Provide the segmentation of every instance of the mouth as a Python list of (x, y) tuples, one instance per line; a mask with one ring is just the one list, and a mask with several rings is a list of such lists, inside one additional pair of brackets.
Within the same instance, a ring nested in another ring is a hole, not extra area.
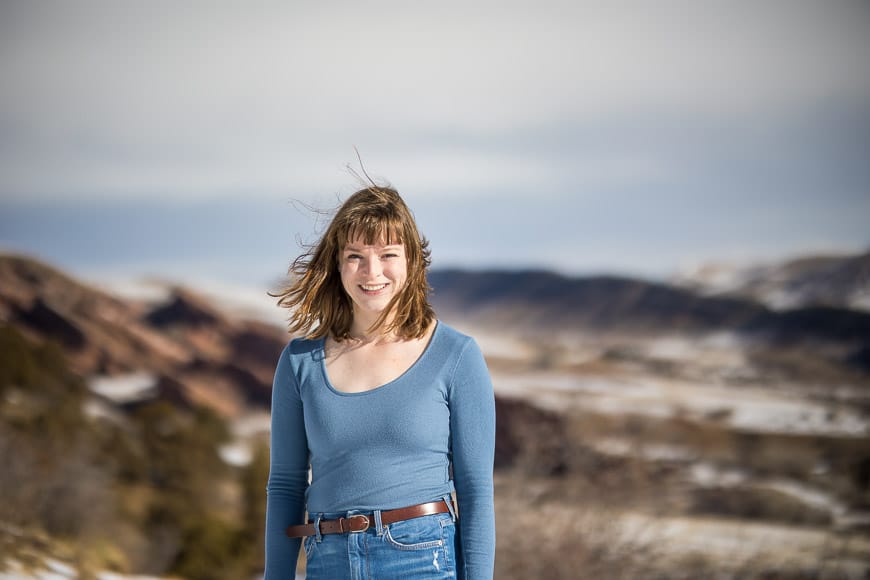
[(376, 294), (385, 289), (388, 285), (388, 283), (382, 283), (384, 284), (364, 285), (359, 285), (363, 292), (367, 294)]

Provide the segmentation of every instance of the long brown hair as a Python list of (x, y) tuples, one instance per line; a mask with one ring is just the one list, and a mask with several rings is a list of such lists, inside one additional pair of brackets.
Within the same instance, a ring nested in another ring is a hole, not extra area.
[(426, 277), (426, 271), (431, 262), (428, 242), (418, 231), (413, 215), (396, 190), (388, 187), (378, 187), (373, 185), (355, 192), (340, 207), (319, 242), (294, 260), (289, 269), (291, 284), (278, 294), (268, 294), (279, 299), (277, 305), (290, 309), (289, 332), (314, 339), (331, 334), (338, 341), (348, 338), (353, 318), (353, 306), (342, 285), (339, 270), (340, 253), (348, 242), (362, 236), (366, 244), (384, 241), (388, 244), (403, 243), (407, 264), (407, 280), (398, 295), (394, 296), (369, 331), (384, 327), (385, 332), (394, 332), (403, 339), (422, 338), (436, 316), (427, 298), (431, 290)]

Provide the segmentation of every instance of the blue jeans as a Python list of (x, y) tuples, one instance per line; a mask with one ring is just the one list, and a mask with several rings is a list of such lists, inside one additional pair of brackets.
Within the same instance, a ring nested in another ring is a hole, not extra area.
[(459, 548), (453, 504), (448, 503), (452, 513), (439, 513), (382, 525), (379, 510), (372, 512), (353, 510), (345, 512), (319, 513), (310, 514), (309, 518), (315, 522), (319, 519), (333, 519), (360, 514), (367, 515), (374, 525), (364, 532), (305, 536), (303, 546), (307, 558), (306, 571), (306, 580), (431, 580), (456, 578)]

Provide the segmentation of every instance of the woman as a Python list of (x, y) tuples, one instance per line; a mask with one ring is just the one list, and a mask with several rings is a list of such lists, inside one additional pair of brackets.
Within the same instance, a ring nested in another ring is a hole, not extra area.
[[(280, 294), (279, 305), (290, 308), (290, 332), (305, 336), (290, 342), (279, 357), (273, 384), (271, 448), (271, 469), (267, 487), (266, 580), (293, 579), (300, 545), (305, 547), (308, 580), (449, 578), (492, 579), (495, 543), (492, 472), (494, 453), (495, 416), (492, 383), (476, 341), (437, 321), (428, 300), (426, 270), (430, 261), (427, 241), (419, 234), (411, 212), (394, 189), (371, 186), (356, 192), (342, 205), (316, 247), (293, 263), (294, 282)], [(459, 510), (451, 501), (455, 490)]]

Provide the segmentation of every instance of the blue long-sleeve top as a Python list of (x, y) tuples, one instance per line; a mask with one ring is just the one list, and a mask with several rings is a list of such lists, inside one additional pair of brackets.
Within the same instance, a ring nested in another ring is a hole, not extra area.
[(271, 463), (267, 492), (265, 580), (293, 578), (302, 540), (285, 536), (285, 527), (304, 522), (304, 513), (398, 508), (439, 499), (455, 490), (459, 507), (459, 531), (464, 569), (458, 578), (489, 580), (494, 576), (495, 530), (492, 477), (495, 433), (495, 405), (491, 379), (477, 342), (438, 321), (431, 340), (418, 360), (398, 378), (372, 390), (356, 393), (341, 392), (331, 385), (324, 364), (324, 340), (292, 340), (281, 353), (274, 377), (272, 400)]

